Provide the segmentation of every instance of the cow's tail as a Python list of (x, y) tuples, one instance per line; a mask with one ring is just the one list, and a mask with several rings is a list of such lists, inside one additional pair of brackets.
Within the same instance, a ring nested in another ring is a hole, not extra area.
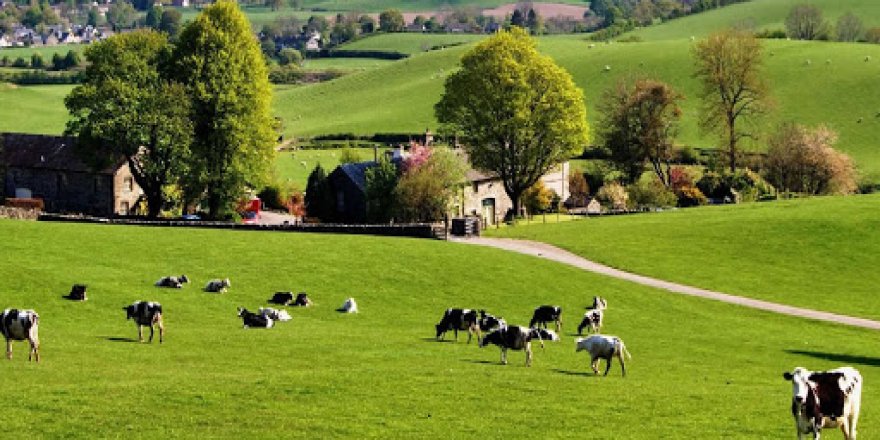
[(632, 357), (630, 353), (626, 348), (625, 345), (622, 340), (617, 340), (619, 341), (620, 349), (621, 353), (627, 357), (628, 359), (632, 359)]

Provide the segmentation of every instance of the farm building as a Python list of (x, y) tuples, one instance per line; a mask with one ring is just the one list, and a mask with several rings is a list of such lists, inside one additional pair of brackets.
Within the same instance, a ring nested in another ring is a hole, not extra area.
[[(449, 214), (456, 216), (480, 216), (483, 225), (492, 225), (502, 220), (507, 212), (512, 208), (512, 202), (505, 192), (500, 177), (471, 169), (466, 172), (466, 182), (462, 189), (454, 211)], [(337, 220), (346, 223), (365, 223), (367, 218), (366, 189), (366, 171), (378, 164), (374, 161), (338, 165), (328, 177), (334, 192)], [(558, 170), (541, 177), (545, 186), (559, 195), (564, 200), (569, 197), (568, 184), (569, 163), (565, 162)], [(393, 162), (399, 160), (401, 152), (396, 150), (392, 159)]]
[(6, 197), (29, 198), (38, 198), (43, 200), (46, 212), (81, 213), (102, 216), (129, 214), (143, 193), (130, 172), (128, 163), (122, 158), (117, 159), (109, 166), (95, 171), (74, 153), (75, 138), (68, 137), (12, 133), (2, 133), (0, 137), (0, 170), (5, 170), (2, 189)]

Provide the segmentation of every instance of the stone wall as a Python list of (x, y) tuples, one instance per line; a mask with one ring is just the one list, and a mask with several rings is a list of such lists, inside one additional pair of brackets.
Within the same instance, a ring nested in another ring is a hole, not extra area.
[(5, 219), (32, 220), (37, 220), (42, 211), (35, 209), (28, 209), (4, 206), (0, 206), (0, 218)]

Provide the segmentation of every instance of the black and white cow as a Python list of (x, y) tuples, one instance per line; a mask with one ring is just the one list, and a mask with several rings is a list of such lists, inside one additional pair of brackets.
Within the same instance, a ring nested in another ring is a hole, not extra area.
[(188, 283), (189, 281), (185, 274), (179, 277), (173, 276), (168, 276), (160, 278), (155, 284), (155, 286), (160, 287), (171, 288), (175, 288), (179, 289), (183, 287), (183, 284)]
[(274, 326), (274, 320), (269, 317), (251, 312), (246, 309), (239, 307), (238, 310), (238, 316), (242, 318), (243, 322), (243, 328), (270, 328)]
[(133, 319), (136, 324), (138, 331), (138, 340), (143, 343), (143, 335), (142, 326), (149, 326), (150, 330), (150, 335), (149, 342), (152, 342), (154, 335), (154, 325), (158, 326), (159, 332), (159, 339), (160, 345), (163, 341), (164, 335), (163, 312), (161, 304), (155, 302), (141, 301), (137, 301), (132, 304), (123, 308), (127, 314), (127, 319)]
[(561, 319), (562, 308), (558, 306), (546, 305), (541, 305), (534, 310), (533, 316), (528, 326), (536, 329), (539, 324), (545, 328), (548, 322), (555, 322), (556, 333), (560, 333), (562, 324)]
[(595, 374), (598, 374), (598, 363), (600, 359), (605, 359), (607, 364), (604, 375), (607, 376), (612, 364), (613, 357), (618, 358), (622, 369), (622, 375), (626, 376), (624, 357), (633, 358), (627, 350), (623, 342), (619, 337), (602, 335), (593, 335), (586, 338), (578, 338), (576, 341), (576, 352), (584, 350), (590, 354), (591, 360), (591, 367)]
[(578, 336), (582, 334), (583, 329), (589, 327), (591, 333), (599, 333), (603, 323), (604, 315), (604, 311), (607, 307), (607, 303), (603, 298), (596, 296), (593, 300), (593, 304), (589, 307), (588, 307), (581, 322), (578, 327), (577, 332)]
[(83, 301), (87, 300), (86, 289), (87, 291), (87, 286), (82, 284), (76, 284), (72, 286), (72, 287), (68, 295), (63, 298), (71, 300), (78, 301)]
[(526, 366), (530, 366), (532, 359), (531, 341), (535, 339), (539, 340), (543, 349), (544, 345), (543, 340), (558, 341), (559, 336), (550, 330), (534, 328), (529, 328), (521, 326), (504, 326), (493, 331), (485, 336), (480, 342), (480, 348), (490, 344), (498, 345), (501, 349), (501, 363), (507, 365), (507, 349), (520, 350), (525, 350), (526, 354)]
[(445, 339), (445, 333), (450, 330), (454, 331), (456, 341), (457, 341), (459, 329), (468, 331), (468, 343), (470, 343), (474, 333), (476, 333), (479, 342), (480, 336), (480, 331), (478, 323), (478, 315), (476, 311), (472, 309), (448, 308), (445, 312), (439, 323), (435, 325), (437, 339)]
[(273, 297), (268, 300), (269, 303), (281, 305), (285, 306), (289, 305), (293, 302), (294, 298), (293, 293), (289, 291), (285, 292), (276, 292)]
[(496, 317), (488, 313), (484, 310), (480, 310), (478, 323), (480, 331), (484, 333), (507, 325), (506, 321), (501, 317)]
[(292, 320), (292, 316), (285, 310), (281, 310), (270, 308), (261, 308), (257, 311), (259, 315), (272, 319), (274, 321), (279, 321), (283, 322)]
[(308, 307), (313, 305), (311, 300), (308, 296), (306, 292), (299, 292), (293, 302), (292, 306), (304, 307)]
[(37, 362), (40, 362), (38, 329), (39, 317), (35, 311), (31, 310), (6, 309), (0, 316), (0, 332), (4, 337), (6, 341), (6, 354), (8, 359), (12, 359), (12, 340), (28, 340), (30, 347), (28, 359), (29, 361), (33, 359)]
[(228, 290), (226, 289), (231, 286), (229, 278), (223, 279), (215, 279), (208, 282), (204, 288), (204, 292), (219, 293), (224, 293)]
[(856, 439), (862, 387), (862, 378), (859, 372), (851, 367), (843, 367), (828, 371), (814, 372), (798, 366), (791, 372), (783, 373), (784, 379), (793, 383), (793, 394), (791, 410), (794, 417), (799, 440), (805, 434), (812, 434), (812, 439), (820, 439), (821, 428), (833, 428), (840, 427), (846, 440)]

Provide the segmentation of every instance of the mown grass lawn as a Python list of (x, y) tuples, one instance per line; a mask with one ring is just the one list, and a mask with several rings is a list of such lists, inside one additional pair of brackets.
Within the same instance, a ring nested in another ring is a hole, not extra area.
[[(60, 224), (0, 221), (0, 305), (33, 308), (41, 314), (42, 363), (26, 363), (24, 343), (15, 343), (15, 359), (0, 362), (0, 384), (11, 396), (4, 413), (4, 431), (23, 437), (70, 438), (266, 438), (392, 438), (527, 437), (617, 439), (680, 438), (784, 438), (793, 436), (789, 410), (790, 388), (780, 374), (798, 364), (818, 369), (850, 363), (861, 371), (866, 381), (860, 431), (866, 439), (880, 430), (878, 394), (871, 391), (880, 378), (877, 338), (873, 332), (769, 314), (667, 293), (601, 277), (542, 260), (493, 250), (437, 241), (356, 236)], [(447, 306), (484, 307), (516, 323), (526, 323), (534, 306), (544, 303), (560, 304), (565, 309), (563, 340), (536, 351), (534, 365), (526, 369), (521, 351), (510, 354), (510, 365), (500, 366), (498, 348), (433, 341), (433, 326)], [(587, 358), (574, 352), (573, 329), (586, 302), (597, 293), (609, 300), (605, 332), (622, 336), (633, 355), (625, 379), (616, 367), (606, 379), (587, 374)], [(317, 306), (293, 310), (294, 320), (269, 330), (242, 329), (235, 307), (257, 308), (276, 290), (307, 290)], [(163, 345), (134, 343), (135, 326), (124, 318), (122, 307), (139, 298), (163, 303), (168, 337)], [(151, 286), (159, 276), (182, 273), (195, 281), (181, 290), (162, 290)], [(231, 291), (220, 296), (198, 290), (208, 278), (230, 276)], [(90, 300), (82, 304), (61, 299), (72, 283), (87, 283)], [(341, 315), (333, 311), (349, 295), (359, 300), (360, 315)]]
[(489, 230), (489, 234), (548, 242), (594, 260), (629, 271), (710, 289), (804, 307), (876, 319), (880, 318), (880, 297), (876, 294), (880, 281), (880, 213), (880, 194), (845, 197), (831, 197), (726, 206), (705, 207), (658, 213), (593, 218), (565, 224)]

